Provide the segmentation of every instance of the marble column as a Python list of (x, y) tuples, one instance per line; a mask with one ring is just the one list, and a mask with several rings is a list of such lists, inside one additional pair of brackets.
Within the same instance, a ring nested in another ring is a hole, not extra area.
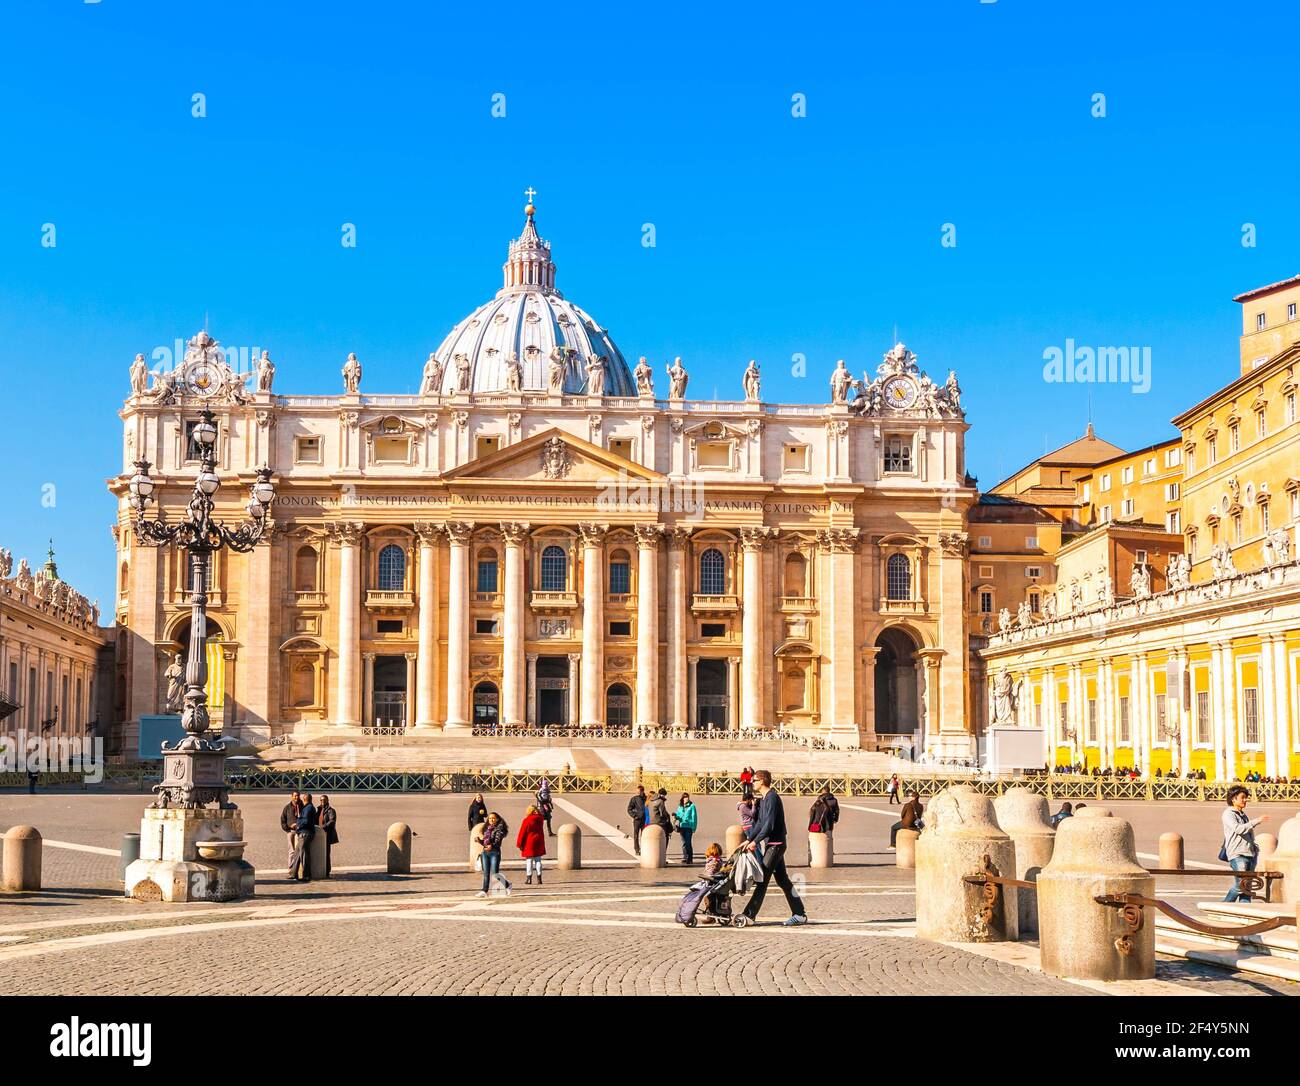
[(269, 738), (271, 722), (279, 717), (278, 674), (278, 619), (281, 609), (274, 605), (281, 587), (273, 582), (275, 539), (278, 534), (274, 521), (268, 519), (262, 542), (246, 557), (246, 581), (251, 621), (245, 625), (242, 639), (247, 648), (239, 698), (244, 714), (244, 721), (252, 725), (266, 728)]
[(361, 689), (362, 723), (364, 727), (373, 727), (379, 723), (374, 702), (374, 675), (375, 653), (371, 652), (362, 653), (363, 659), (363, 676)]
[(862, 745), (875, 749), (878, 734), (875, 729), (875, 662), (880, 650), (875, 645), (862, 649), (863, 675), (863, 682), (861, 702), (863, 706), (863, 713), (861, 729)]
[(1225, 779), (1233, 779), (1238, 771), (1238, 759), (1239, 727), (1236, 702), (1237, 696), (1237, 671), (1233, 645), (1228, 641), (1220, 645), (1220, 655), (1222, 675), (1221, 692), (1223, 703)]
[(567, 721), (571, 726), (575, 724), (575, 711), (579, 703), (579, 697), (582, 681), (580, 673), (580, 667), (583, 657), (582, 653), (569, 653), (568, 657), (569, 667), (569, 687), (567, 693), (566, 715)]
[(1215, 757), (1215, 780), (1224, 780), (1226, 764), (1225, 756), (1227, 724), (1224, 715), (1223, 670), (1222, 671), (1223, 649), (1222, 644), (1214, 643), (1211, 647), (1211, 661), (1209, 675), (1209, 693), (1211, 724), (1211, 735)]
[(446, 527), (449, 544), (449, 565), (447, 703), (445, 731), (462, 731), (470, 728), (471, 724), (467, 714), (469, 650), (469, 547), (473, 529), (473, 523), (449, 522)]
[(524, 546), (530, 525), (519, 523), (504, 523), (500, 526), (504, 544), (504, 617), (501, 704), (502, 722), (508, 726), (523, 724), (525, 717), (525, 607)]
[(536, 668), (539, 654), (535, 653), (526, 653), (527, 677), (527, 723), (529, 727), (535, 727), (537, 723), (536, 704), (537, 685)]
[(331, 524), (331, 532), (339, 547), (338, 646), (337, 689), (334, 717), (336, 725), (356, 727), (361, 723), (359, 698), (360, 666), (360, 562), (359, 551), (365, 526), (359, 522), (338, 522)]
[(658, 525), (643, 525), (636, 528), (638, 549), (637, 622), (637, 650), (636, 709), (635, 722), (638, 727), (654, 727), (658, 725), (658, 605), (657, 582), (658, 547), (661, 530)]
[[(729, 676), (729, 690), (736, 690), (741, 671), (742, 663), (741, 658), (733, 656), (728, 658)], [(736, 709), (736, 703), (733, 697), (729, 706), (728, 723), (729, 730), (737, 730), (739, 724)]]
[(436, 725), (435, 678), (437, 670), (437, 652), (436, 629), (438, 604), (435, 571), (436, 548), (441, 532), (441, 527), (425, 523), (417, 524), (419, 577), (418, 586), (418, 663), (416, 675), (415, 724), (416, 728), (430, 728)]
[(583, 621), (580, 714), (579, 720), (582, 727), (600, 727), (604, 721), (603, 687), (604, 603), (606, 588), (604, 580), (603, 543), (608, 526), (600, 524), (584, 524), (579, 527), (582, 543), (583, 577)]
[(762, 550), (772, 530), (761, 527), (741, 528), (743, 562), (742, 569), (743, 608), (742, 613), (742, 682), (740, 722), (742, 728), (757, 728), (761, 726), (760, 716), (761, 690), (764, 675), (771, 673), (770, 662), (763, 661), (761, 651), (762, 610), (761, 575), (761, 560)]
[(1272, 646), (1273, 635), (1265, 634), (1261, 638), (1257, 700), (1258, 727), (1265, 760), (1265, 775), (1270, 776), (1279, 775), (1277, 751), (1275, 742), (1276, 730), (1271, 724), (1275, 717), (1273, 669), (1274, 662)]
[(1291, 778), (1292, 730), (1292, 710), (1288, 709), (1291, 684), (1285, 635), (1275, 634), (1271, 639), (1271, 648), (1274, 660), (1273, 669), (1275, 718), (1263, 721), (1263, 726), (1273, 730), (1278, 760), (1277, 774)]
[(415, 707), (413, 693), (417, 679), (417, 665), (418, 653), (406, 653), (406, 696), (404, 710), (403, 726), (407, 729), (412, 728), (414, 724), (414, 711)]
[[(828, 695), (819, 730), (839, 746), (857, 746), (860, 741), (859, 725), (856, 716), (857, 697), (856, 682), (857, 669), (855, 655), (858, 603), (855, 576), (859, 538), (859, 529), (849, 527), (822, 530), (817, 537), (819, 548), (825, 556), (824, 568), (826, 573), (821, 586), (821, 607), (829, 637), (825, 652), (827, 676), (825, 685)], [(931, 727), (937, 722), (938, 706), (936, 699)], [(938, 675), (926, 676), (933, 681), (937, 692)]]
[[(697, 667), (700, 657), (692, 655), (688, 657), (688, 703), (687, 726), (693, 728), (698, 724), (697, 685)], [(734, 715), (734, 701), (735, 695), (733, 690), (731, 694)]]
[(680, 528), (672, 528), (665, 533), (668, 545), (668, 581), (666, 598), (667, 612), (667, 656), (665, 669), (668, 722), (673, 727), (684, 727), (689, 719), (690, 686), (687, 673), (687, 607), (686, 548), (690, 533)]

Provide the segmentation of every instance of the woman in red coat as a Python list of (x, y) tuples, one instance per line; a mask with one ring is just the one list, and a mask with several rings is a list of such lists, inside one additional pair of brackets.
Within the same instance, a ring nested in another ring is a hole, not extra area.
[(535, 866), (538, 884), (542, 885), (542, 858), (546, 853), (544, 829), (544, 819), (536, 806), (530, 805), (520, 825), (516, 844), (525, 860), (526, 874), (526, 883), (531, 884), (533, 880), (533, 871)]

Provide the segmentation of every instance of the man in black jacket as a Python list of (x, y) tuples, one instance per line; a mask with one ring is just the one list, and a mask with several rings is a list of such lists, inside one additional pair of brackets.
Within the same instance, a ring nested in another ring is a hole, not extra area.
[(286, 833), (288, 852), (288, 861), (292, 874), (293, 858), (295, 850), (294, 836), (300, 804), (299, 792), (295, 790), (291, 792), (289, 801), (282, 810), (280, 822), (282, 831)]
[(644, 786), (638, 785), (636, 793), (629, 801), (627, 807), (627, 812), (632, 821), (632, 836), (635, 854), (640, 856), (640, 839), (645, 820), (645, 813), (647, 800)]
[(757, 770), (753, 776), (759, 798), (755, 811), (753, 825), (745, 833), (747, 851), (754, 851), (760, 842), (764, 844), (762, 862), (765, 872), (765, 879), (757, 884), (743, 914), (751, 921), (755, 921), (763, 903), (768, 885), (774, 879), (783, 892), (791, 911), (791, 917), (783, 923), (786, 927), (807, 924), (806, 909), (794, 889), (786, 868), (784, 859), (788, 838), (782, 801), (771, 785), (771, 772), (766, 770)]
[(303, 793), (301, 797), (302, 802), (296, 818), (294, 837), (295, 850), (290, 862), (289, 881), (299, 881), (299, 867), (301, 867), (301, 881), (311, 881), (310, 845), (318, 823), (318, 812), (311, 802), (312, 798), (310, 793)]

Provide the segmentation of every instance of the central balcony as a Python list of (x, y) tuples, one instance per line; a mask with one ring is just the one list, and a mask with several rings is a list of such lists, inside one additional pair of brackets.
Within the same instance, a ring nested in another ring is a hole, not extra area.
[(367, 591), (364, 604), (369, 611), (403, 611), (410, 610), (414, 605), (413, 592), (408, 590), (380, 590), (372, 589)]
[(535, 590), (530, 595), (530, 607), (537, 612), (556, 612), (561, 613), (576, 609), (578, 604), (576, 592), (567, 591), (551, 591)]
[(732, 594), (715, 595), (705, 594), (695, 594), (692, 598), (691, 608), (694, 613), (723, 613), (734, 612), (738, 610), (738, 600), (736, 595)]

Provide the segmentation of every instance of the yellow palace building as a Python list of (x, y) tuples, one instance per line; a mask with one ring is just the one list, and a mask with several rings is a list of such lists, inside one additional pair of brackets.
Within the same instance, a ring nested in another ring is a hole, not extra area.
[(1140, 767), (1145, 773), (1202, 771), (1213, 779), (1259, 773), (1272, 777), (1300, 777), (1300, 566), (1297, 561), (1300, 514), (1300, 421), (1297, 417), (1297, 367), (1300, 363), (1299, 277), (1238, 296), (1243, 308), (1241, 375), (1172, 420), (1181, 437), (1095, 467), (1077, 479), (1080, 533), (1065, 541), (1055, 556), (1056, 582), (1037, 614), (1004, 615), (993, 633), (972, 638), (982, 669), (978, 702), (981, 731), (990, 747), (1041, 744), (1043, 763)]

